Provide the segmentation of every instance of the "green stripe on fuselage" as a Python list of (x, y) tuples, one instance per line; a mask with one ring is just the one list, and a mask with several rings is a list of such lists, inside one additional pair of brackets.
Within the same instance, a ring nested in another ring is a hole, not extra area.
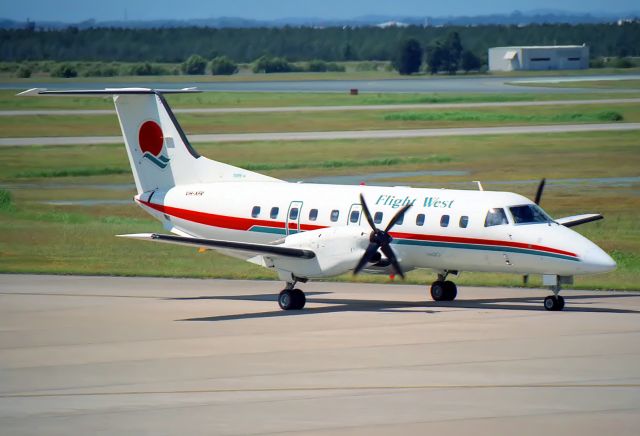
[(536, 255), (556, 258), (573, 261), (578, 261), (580, 259), (564, 255), (536, 250), (511, 247), (474, 244), (423, 241), (406, 239), (394, 239), (393, 243), (401, 245), (426, 246), (448, 248), (491, 251), (508, 252), (523, 254)]

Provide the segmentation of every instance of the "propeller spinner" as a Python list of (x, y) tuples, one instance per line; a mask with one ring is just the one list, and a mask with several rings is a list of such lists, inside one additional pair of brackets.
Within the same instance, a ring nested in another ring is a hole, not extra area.
[(397, 212), (392, 218), (384, 230), (377, 228), (370, 213), (369, 209), (362, 194), (360, 194), (360, 200), (362, 207), (364, 216), (372, 229), (369, 239), (370, 243), (366, 249), (364, 254), (358, 263), (354, 270), (354, 274), (357, 274), (369, 263), (375, 262), (379, 258), (378, 249), (388, 258), (397, 274), (404, 278), (404, 273), (390, 244), (393, 239), (388, 232), (413, 204), (406, 205)]

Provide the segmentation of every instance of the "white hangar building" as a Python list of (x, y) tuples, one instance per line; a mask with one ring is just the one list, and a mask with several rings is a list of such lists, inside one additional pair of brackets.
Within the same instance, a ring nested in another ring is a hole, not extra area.
[(489, 49), (488, 55), (490, 71), (545, 70), (586, 69), (589, 65), (589, 47), (584, 45), (550, 46), (495, 47)]

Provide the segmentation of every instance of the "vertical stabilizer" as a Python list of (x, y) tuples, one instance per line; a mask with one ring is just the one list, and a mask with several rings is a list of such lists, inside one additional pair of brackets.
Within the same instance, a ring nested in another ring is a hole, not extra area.
[(36, 89), (26, 91), (19, 95), (112, 95), (123, 136), (138, 193), (159, 190), (167, 190), (173, 186), (200, 183), (225, 182), (232, 181), (279, 182), (274, 178), (208, 159), (199, 155), (192, 147), (165, 99), (162, 93), (193, 92), (195, 90), (170, 90), (164, 91), (141, 88), (123, 88), (118, 89), (63, 91), (51, 91)]

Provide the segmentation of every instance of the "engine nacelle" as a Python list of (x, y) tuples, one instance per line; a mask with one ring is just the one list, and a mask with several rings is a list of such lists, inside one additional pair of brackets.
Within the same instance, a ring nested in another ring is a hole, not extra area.
[(369, 233), (365, 228), (346, 226), (342, 227), (332, 227), (299, 233), (287, 236), (281, 246), (311, 250), (317, 255), (312, 259), (300, 259), (263, 256), (265, 265), (301, 278), (319, 278), (333, 276), (345, 273), (353, 269), (360, 259), (369, 243)]

